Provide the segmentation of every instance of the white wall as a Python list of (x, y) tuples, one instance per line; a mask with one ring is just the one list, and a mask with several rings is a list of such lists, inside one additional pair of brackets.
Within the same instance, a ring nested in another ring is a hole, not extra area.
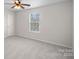
[[(17, 12), (16, 15), (17, 16), (16, 21), (16, 34), (22, 36), (34, 39), (43, 41), (48, 42), (54, 44), (60, 45), (68, 47), (72, 47), (73, 37), (73, 6), (72, 2), (64, 2), (56, 4), (52, 5), (54, 4), (48, 6), (37, 8), (28, 10), (21, 12)], [(29, 13), (31, 13), (32, 12), (36, 12), (40, 13), (40, 33), (35, 33), (29, 32)]]
[(15, 13), (9, 10), (5, 9), (4, 14), (4, 36), (7, 37), (15, 34)]

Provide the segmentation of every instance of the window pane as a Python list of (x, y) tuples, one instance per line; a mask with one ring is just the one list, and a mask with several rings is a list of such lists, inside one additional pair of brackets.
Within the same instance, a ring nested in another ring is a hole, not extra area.
[(30, 30), (35, 32), (36, 30), (36, 32), (39, 31), (39, 14), (37, 13), (33, 13), (29, 16), (31, 17), (30, 20)]

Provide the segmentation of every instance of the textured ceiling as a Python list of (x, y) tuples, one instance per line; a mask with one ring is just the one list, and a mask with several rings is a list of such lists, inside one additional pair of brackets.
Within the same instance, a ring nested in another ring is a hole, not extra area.
[[(31, 4), (31, 7), (27, 7), (26, 5), (25, 9), (33, 8), (38, 7), (39, 7), (51, 4), (60, 2), (65, 1), (70, 1), (68, 0), (21, 0), (23, 4), (24, 3)], [(12, 9), (10, 7), (13, 5), (6, 5), (4, 4), (4, 7), (8, 9)], [(11, 1), (13, 0), (4, 0), (4, 3), (12, 3)]]

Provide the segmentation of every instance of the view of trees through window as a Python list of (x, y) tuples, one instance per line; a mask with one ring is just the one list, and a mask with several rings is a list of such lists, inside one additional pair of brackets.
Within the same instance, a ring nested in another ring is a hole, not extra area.
[(31, 13), (30, 16), (30, 31), (37, 32), (39, 31), (39, 13)]

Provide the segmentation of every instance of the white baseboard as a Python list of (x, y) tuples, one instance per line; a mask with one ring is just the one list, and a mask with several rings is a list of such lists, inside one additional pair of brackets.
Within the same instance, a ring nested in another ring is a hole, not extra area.
[(62, 47), (65, 48), (72, 49), (72, 47), (68, 47), (65, 45), (57, 43), (51, 43), (46, 41), (34, 39), (26, 37), (19, 35), (15, 35), (16, 37), (20, 37), (21, 38), (33, 40), (41, 42), (54, 46)]
[(11, 35), (3, 38), (6, 39), (9, 37), (13, 37), (17, 35)]

